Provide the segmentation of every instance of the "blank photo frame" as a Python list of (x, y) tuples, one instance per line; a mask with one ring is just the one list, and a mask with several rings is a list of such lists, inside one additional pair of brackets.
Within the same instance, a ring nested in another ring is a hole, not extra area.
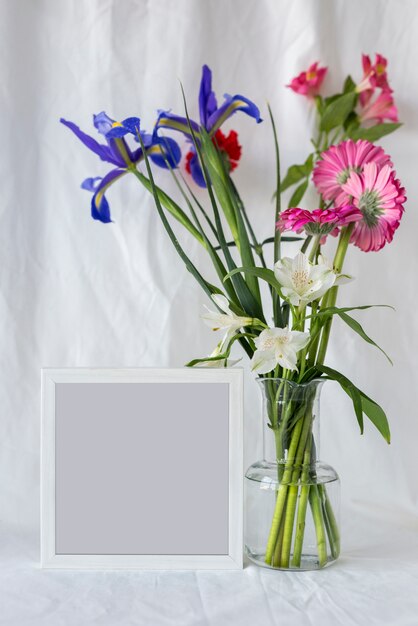
[(42, 369), (41, 514), (41, 566), (47, 568), (109, 569), (114, 568), (167, 569), (237, 569), (242, 567), (242, 502), (243, 464), (242, 403), (242, 370), (226, 368), (140, 369), (77, 369)]

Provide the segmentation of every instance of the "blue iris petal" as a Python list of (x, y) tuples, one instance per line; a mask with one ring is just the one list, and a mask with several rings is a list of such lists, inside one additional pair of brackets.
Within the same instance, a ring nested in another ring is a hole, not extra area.
[(123, 128), (124, 127), (130, 130), (128, 131), (135, 136), (140, 132), (140, 118), (136, 117), (129, 117), (122, 121)]
[[(169, 111), (160, 111), (155, 127), (155, 131), (161, 128), (166, 128), (182, 132), (187, 136), (190, 137), (190, 130), (189, 123), (186, 117), (184, 117), (173, 114)], [(190, 125), (194, 132), (199, 133), (199, 125), (194, 121), (190, 119)]]
[(93, 116), (93, 122), (95, 127), (100, 134), (106, 135), (112, 128), (115, 121), (111, 118), (103, 111), (98, 114)]
[(104, 195), (101, 196), (100, 203), (96, 203), (96, 196), (94, 195), (91, 202), (91, 215), (93, 219), (100, 221), (103, 223), (111, 223), (112, 221), (110, 214), (110, 209), (108, 201)]
[(158, 166), (166, 169), (170, 168), (176, 168), (181, 159), (181, 150), (176, 141), (168, 137), (158, 137), (155, 133), (153, 146), (147, 149), (147, 153), (152, 161)]
[(99, 181), (101, 181), (103, 177), (91, 177), (86, 179), (85, 179), (81, 185), (81, 188), (88, 191), (93, 192), (95, 192), (98, 186)]
[(99, 156), (101, 160), (117, 165), (118, 163), (108, 146), (100, 144), (93, 138), (82, 131), (80, 129), (77, 125), (70, 121), (61, 118), (60, 122), (71, 130), (86, 147)]
[(189, 162), (190, 169), (192, 177), (196, 184), (201, 187), (205, 188), (206, 186), (204, 177), (199, 161), (198, 157), (195, 152)]
[(140, 128), (140, 119), (136, 117), (132, 117), (126, 119), (119, 124), (114, 125), (106, 134), (106, 138), (119, 138), (123, 137), (128, 134), (133, 134), (136, 138)]
[(202, 76), (199, 94), (199, 105), (200, 119), (202, 126), (206, 128), (207, 122), (209, 118), (217, 109), (217, 102), (216, 97), (212, 89), (212, 73), (210, 69), (207, 65), (204, 65), (202, 69)]
[(98, 220), (104, 223), (111, 223), (110, 208), (108, 202), (104, 194), (111, 185), (119, 178), (127, 173), (127, 170), (117, 168), (112, 170), (97, 184), (98, 178), (86, 179), (83, 184), (85, 189), (90, 188), (90, 190), (94, 192), (91, 205), (91, 214), (94, 220)]
[(225, 101), (208, 119), (206, 128), (209, 133), (218, 128), (230, 117), (237, 111), (241, 111), (254, 118), (259, 123), (262, 121), (258, 107), (251, 101), (243, 96), (239, 95), (231, 96), (225, 93)]

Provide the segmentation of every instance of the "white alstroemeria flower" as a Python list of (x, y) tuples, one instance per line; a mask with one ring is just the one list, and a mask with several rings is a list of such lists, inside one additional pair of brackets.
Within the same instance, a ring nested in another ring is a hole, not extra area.
[(270, 328), (262, 331), (255, 341), (257, 349), (254, 354), (251, 362), (252, 370), (259, 374), (264, 374), (273, 370), (279, 363), (284, 369), (297, 370), (297, 353), (306, 346), (310, 338), (310, 334), (298, 331), (291, 331), (287, 328)]
[(226, 344), (229, 340), (240, 328), (251, 325), (254, 321), (253, 318), (238, 316), (230, 309), (227, 298), (219, 294), (212, 295), (212, 299), (222, 312), (216, 311), (211, 311), (206, 305), (207, 312), (201, 317), (207, 325), (215, 331), (221, 329), (226, 330), (226, 335), (221, 343), (221, 347)]
[[(196, 367), (210, 367), (214, 368), (227, 367), (231, 367), (240, 361), (241, 361), (241, 358), (237, 359), (229, 359), (223, 358), (225, 359), (220, 359), (212, 361), (208, 360), (209, 361), (203, 361), (196, 365)], [(212, 358), (218, 356), (222, 354), (222, 350), (224, 343), (224, 338), (216, 347), (213, 351), (208, 358)]]
[(319, 298), (335, 284), (336, 279), (336, 275), (332, 268), (322, 260), (316, 265), (312, 264), (304, 253), (300, 253), (293, 259), (286, 257), (280, 260), (275, 264), (274, 271), (276, 279), (282, 286), (282, 291), (283, 295), (293, 306), (305, 305)]
[(352, 276), (348, 274), (337, 273), (333, 267), (332, 261), (324, 255), (318, 255), (318, 265), (323, 265), (327, 267), (331, 271), (335, 272), (335, 280), (334, 285), (338, 286), (349, 283), (353, 280)]

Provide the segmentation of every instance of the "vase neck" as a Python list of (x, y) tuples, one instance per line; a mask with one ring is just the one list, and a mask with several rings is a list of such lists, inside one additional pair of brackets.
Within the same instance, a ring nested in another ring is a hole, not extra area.
[(268, 462), (285, 462), (289, 455), (290, 435), (298, 424), (311, 440), (311, 459), (319, 459), (319, 413), (320, 393), (324, 381), (317, 379), (302, 385), (282, 379), (274, 378), (262, 378), (258, 381), (261, 386), (263, 398), (263, 409), (262, 413), (263, 425), (263, 459)]

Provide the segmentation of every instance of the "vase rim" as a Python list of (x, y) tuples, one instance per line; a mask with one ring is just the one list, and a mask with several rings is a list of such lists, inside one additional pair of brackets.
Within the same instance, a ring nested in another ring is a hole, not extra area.
[(319, 377), (314, 378), (307, 382), (301, 383), (280, 377), (274, 377), (260, 376), (256, 378), (256, 382), (263, 383), (267, 381), (274, 382), (284, 382), (294, 387), (302, 387), (310, 385), (313, 383), (322, 384), (326, 383), (326, 379)]

